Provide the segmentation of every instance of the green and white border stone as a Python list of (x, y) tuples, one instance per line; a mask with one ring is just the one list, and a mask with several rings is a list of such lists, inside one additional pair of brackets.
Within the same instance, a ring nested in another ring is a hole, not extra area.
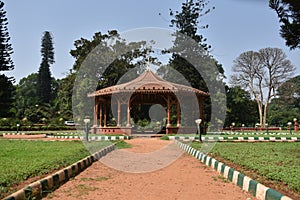
[[(300, 137), (292, 137), (294, 136), (288, 137), (254, 137), (256, 136), (252, 137), (253, 136), (248, 137), (228, 136), (202, 136), (202, 141), (206, 141), (210, 142), (217, 141), (257, 141), (272, 141), (278, 142), (286, 141), (295, 142), (300, 142)], [(199, 138), (198, 136), (194, 137), (188, 136), (169, 136), (167, 137), (171, 140), (176, 140), (189, 141), (198, 140)]]
[[(131, 136), (125, 136), (127, 135), (121, 136), (104, 136), (98, 135), (100, 136), (89, 136), (89, 140), (92, 141), (107, 141), (124, 140), (128, 140), (132, 138)], [(59, 133), (56, 135), (49, 135), (45, 134), (46, 139), (47, 138), (60, 139), (77, 139), (84, 140), (85, 138), (85, 136), (82, 136), (76, 135), (73, 133)], [(3, 133), (3, 136), (8, 135), (26, 135), (28, 134), (22, 133)], [(33, 136), (35, 135), (33, 134), (32, 134)]]
[(248, 192), (260, 200), (292, 200), (292, 199), (286, 196), (271, 188), (265, 186), (237, 171), (232, 168), (227, 166), (223, 163), (193, 148), (186, 144), (181, 143), (180, 141), (176, 140), (175, 143), (181, 148), (199, 160), (206, 165), (216, 170), (217, 171), (227, 179), (232, 182), (238, 186), (242, 189)]
[[(132, 138), (129, 136), (89, 136), (89, 140), (92, 141), (107, 141), (124, 140), (128, 140)], [(64, 139), (77, 139), (84, 140), (85, 138), (85, 136), (54, 136), (48, 135), (47, 138)]]

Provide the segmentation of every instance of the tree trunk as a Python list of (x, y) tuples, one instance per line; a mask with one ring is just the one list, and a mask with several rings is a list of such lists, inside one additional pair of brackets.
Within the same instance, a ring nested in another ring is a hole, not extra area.
[(262, 127), (264, 127), (264, 129), (267, 122), (267, 114), (268, 102), (267, 100), (264, 106), (264, 111), (263, 122)]
[(258, 100), (258, 98), (255, 98), (256, 101), (258, 106), (259, 117), (260, 125), (262, 125), (263, 119), (263, 110), (261, 101)]
[(263, 121), (263, 112), (262, 103), (260, 102), (258, 102), (259, 115), (260, 125), (262, 125)]

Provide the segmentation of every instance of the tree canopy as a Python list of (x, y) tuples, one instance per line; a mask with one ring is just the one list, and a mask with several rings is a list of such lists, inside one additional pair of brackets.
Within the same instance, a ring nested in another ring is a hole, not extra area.
[(13, 98), (13, 93), (15, 88), (14, 87), (12, 83), (11, 79), (2, 74), (0, 74), (0, 117), (8, 117), (11, 115), (10, 110), (11, 106), (12, 108)]
[(270, 104), (270, 110), (268, 114), (269, 119), (270, 123), (271, 123), (278, 126), (286, 126), (287, 122), (292, 122), (294, 118), (298, 119), (299, 121), (300, 117), (300, 76), (296, 76), (296, 77), (290, 79), (283, 83), (278, 89), (277, 93), (276, 98), (272, 99), (271, 103)]
[(55, 62), (54, 57), (53, 36), (52, 38), (50, 31), (45, 31), (43, 37), (42, 36), (41, 48), (42, 62), (45, 62), (49, 64), (53, 64)]
[(73, 68), (76, 74), (76, 79), (74, 83), (74, 90), (72, 98), (73, 108), (74, 115), (84, 117), (84, 115), (91, 115), (92, 110), (85, 110), (88, 109), (92, 109), (93, 105), (87, 106), (90, 99), (86, 99), (89, 92), (94, 92), (95, 90), (115, 85), (121, 81), (125, 81), (124, 76), (127, 72), (131, 71), (132, 78), (137, 76), (142, 65), (144, 59), (147, 55), (149, 51), (145, 41), (129, 42), (122, 38), (120, 36), (116, 30), (113, 30), (104, 35), (100, 32), (95, 33), (92, 39), (90, 40), (82, 38), (74, 42), (75, 49), (70, 51), (71, 54), (76, 60)]
[[(220, 88), (224, 88), (223, 80), (224, 76), (224, 71), (221, 64), (218, 63), (209, 53), (211, 46), (206, 43), (206, 38), (200, 33), (200, 29), (208, 28), (208, 25), (204, 25), (200, 24), (202, 17), (210, 12), (211, 8), (207, 8), (208, 1), (204, 0), (187, 0), (182, 4), (181, 11), (176, 11), (170, 10), (171, 21), (170, 26), (176, 28), (175, 38), (173, 46), (165, 52), (173, 54), (169, 62), (169, 66), (181, 74), (188, 83), (185, 81), (181, 81), (181, 84), (187, 84), (193, 87), (211, 93), (211, 99), (206, 99), (205, 106), (205, 118), (203, 121), (207, 122), (211, 121), (213, 125), (222, 118), (222, 110), (225, 114), (226, 101), (225, 96), (225, 90), (222, 98), (219, 96), (219, 102), (210, 102), (213, 100), (217, 99), (217, 94), (220, 95)], [(218, 104), (219, 110), (215, 110), (210, 106), (213, 104)], [(211, 118), (211, 113), (215, 114), (219, 113), (218, 117), (214, 118)], [(172, 76), (165, 72), (164, 71), (165, 76)], [(224, 102), (220, 100), (224, 99)], [(225, 122), (221, 120), (223, 124)]]
[(212, 47), (206, 43), (206, 38), (202, 35), (198, 33), (198, 28), (204, 29), (208, 28), (209, 25), (205, 24), (206, 25), (200, 25), (199, 27), (200, 22), (199, 18), (200, 19), (211, 11), (211, 9), (206, 9), (207, 5), (208, 5), (208, 1), (204, 0), (186, 0), (186, 2), (182, 4), (181, 11), (174, 11), (170, 9), (170, 16), (173, 17), (173, 18), (170, 25), (172, 27), (176, 27), (179, 32), (191, 38), (201, 45), (201, 46), (204, 50), (208, 50)]
[(228, 86), (226, 90), (227, 102), (227, 109), (225, 125), (223, 126), (228, 127), (233, 123), (237, 124), (235, 125), (241, 127), (243, 123), (246, 127), (248, 126), (252, 126), (257, 123), (257, 106), (255, 101), (251, 99), (251, 97), (250, 93), (237, 86), (238, 87), (234, 87), (230, 88)]
[(281, 24), (280, 28), (280, 33), (281, 37), (285, 39), (286, 43), (286, 44), (291, 50), (293, 49), (300, 48), (300, 5), (299, 0), (270, 0), (269, 3), (269, 7), (274, 10), (277, 14), (279, 18), (279, 20)]
[(25, 113), (35, 113), (30, 109), (32, 109), (36, 108), (34, 107), (39, 104), (39, 99), (37, 93), (37, 85), (38, 75), (37, 73), (33, 73), (23, 78), (19, 81), (19, 83), (16, 87), (15, 99), (14, 106), (14, 112), (17, 118), (21, 119), (28, 116), (25, 115)]
[(103, 34), (100, 32), (95, 33), (92, 39), (90, 40), (83, 38), (79, 39), (74, 42), (75, 49), (71, 50), (70, 54), (76, 59), (72, 69), (78, 72), (82, 66), (81, 72), (85, 72), (84, 77), (88, 72), (92, 76), (99, 81), (97, 89), (115, 85), (125, 73), (134, 68), (138, 65), (143, 65), (136, 61), (142, 57), (146, 57), (149, 50), (146, 46), (146, 42), (142, 41), (132, 42), (128, 42), (121, 38), (119, 34), (116, 30), (111, 30), (107, 34)]

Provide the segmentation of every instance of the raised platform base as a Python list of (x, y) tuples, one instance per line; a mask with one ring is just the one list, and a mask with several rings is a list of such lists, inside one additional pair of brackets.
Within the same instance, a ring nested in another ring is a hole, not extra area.
[(169, 134), (195, 134), (197, 132), (197, 128), (195, 127), (179, 127), (181, 128), (177, 127), (169, 127), (166, 129), (166, 133)]
[[(156, 134), (156, 132), (150, 131), (146, 131), (140, 132), (136, 131), (136, 129), (125, 127), (92, 127), (91, 129), (91, 133), (98, 134), (124, 134), (128, 135), (137, 134), (147, 134), (151, 135)], [(165, 131), (163, 131), (167, 134), (194, 134), (197, 132), (196, 127), (167, 127)], [(158, 133), (162, 133), (162, 130), (161, 132)]]
[(91, 130), (92, 133), (97, 134), (122, 134), (131, 135), (132, 133), (132, 128), (122, 127), (123, 128), (117, 127), (92, 127)]

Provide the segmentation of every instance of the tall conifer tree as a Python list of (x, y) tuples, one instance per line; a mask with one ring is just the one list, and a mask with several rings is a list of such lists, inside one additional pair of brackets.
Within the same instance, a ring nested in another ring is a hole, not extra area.
[[(170, 26), (175, 28), (177, 32), (173, 46), (168, 51), (172, 53), (172, 57), (169, 62), (171, 67), (181, 74), (188, 81), (191, 86), (210, 93), (218, 90), (219, 88), (224, 87), (221, 79), (217, 82), (218, 77), (224, 77), (224, 70), (222, 67), (209, 53), (211, 46), (207, 44), (206, 39), (203, 35), (199, 33), (199, 29), (205, 29), (209, 26), (200, 24), (202, 17), (210, 12), (211, 8), (207, 8), (208, 0), (185, 0), (180, 11), (176, 11), (170, 10), (170, 16), (172, 17)], [(204, 121), (206, 122), (210, 121), (211, 115), (211, 99), (205, 99), (205, 117)], [(194, 42), (191, 46), (187, 38), (191, 38)], [(213, 87), (215, 91), (209, 91), (208, 84), (211, 90)], [(195, 67), (190, 61), (198, 64)], [(201, 70), (203, 74), (199, 74)], [(205, 76), (206, 80), (202, 77)], [(182, 83), (185, 84), (184, 80)]]
[[(200, 47), (197, 52), (199, 59), (205, 62), (212, 62), (217, 68), (220, 74), (224, 75), (224, 71), (221, 65), (216, 62), (208, 53), (211, 47), (211, 46), (206, 43), (206, 39), (203, 35), (199, 34), (199, 29), (204, 29), (208, 28), (208, 25), (200, 25), (200, 19), (211, 11), (211, 9), (206, 9), (208, 2), (205, 0), (186, 0), (186, 2), (182, 4), (181, 11), (175, 11), (170, 10), (170, 16), (173, 17), (170, 26), (175, 27), (177, 31), (186, 36), (194, 40)], [(173, 68), (179, 72), (190, 82), (191, 86), (200, 89), (204, 91), (208, 91), (206, 84), (201, 76), (197, 70), (187, 61), (181, 55), (185, 55), (188, 49), (193, 52), (193, 47), (188, 47), (184, 46), (186, 38), (182, 38), (179, 34), (175, 39), (174, 46), (170, 49), (172, 53), (174, 51), (178, 54), (173, 54), (172, 58), (170, 63)], [(188, 55), (185, 56), (188, 57)]]
[(43, 36), (42, 39), (41, 49), (42, 61), (38, 72), (38, 76), (37, 93), (40, 99), (40, 103), (47, 103), (51, 102), (52, 94), (51, 85), (52, 87), (52, 82), (50, 68), (50, 64), (54, 64), (54, 50), (51, 33), (47, 31), (45, 31)]
[(1, 0), (0, 3), (0, 71), (5, 71), (12, 70), (14, 69), (14, 65), (12, 60), (11, 57), (10, 57), (13, 52), (13, 50), (11, 45), (9, 42), (10, 39), (8, 30), (7, 25), (8, 25), (8, 21), (6, 17), (6, 11), (4, 11), (3, 6), (4, 8), (4, 4)]
[[(11, 60), (11, 55), (13, 52), (12, 46), (9, 42), (10, 39), (8, 30), (7, 25), (8, 25), (8, 21), (6, 17), (6, 11), (4, 11), (4, 4), (1, 0), (0, 3), (0, 71), (7, 71), (12, 70), (14, 69), (14, 65), (12, 59)], [(0, 117), (8, 117), (9, 115), (9, 111), (11, 107), (12, 103), (12, 95), (14, 88), (12, 83), (14, 79), (10, 77), (6, 77), (4, 74), (0, 74)]]

